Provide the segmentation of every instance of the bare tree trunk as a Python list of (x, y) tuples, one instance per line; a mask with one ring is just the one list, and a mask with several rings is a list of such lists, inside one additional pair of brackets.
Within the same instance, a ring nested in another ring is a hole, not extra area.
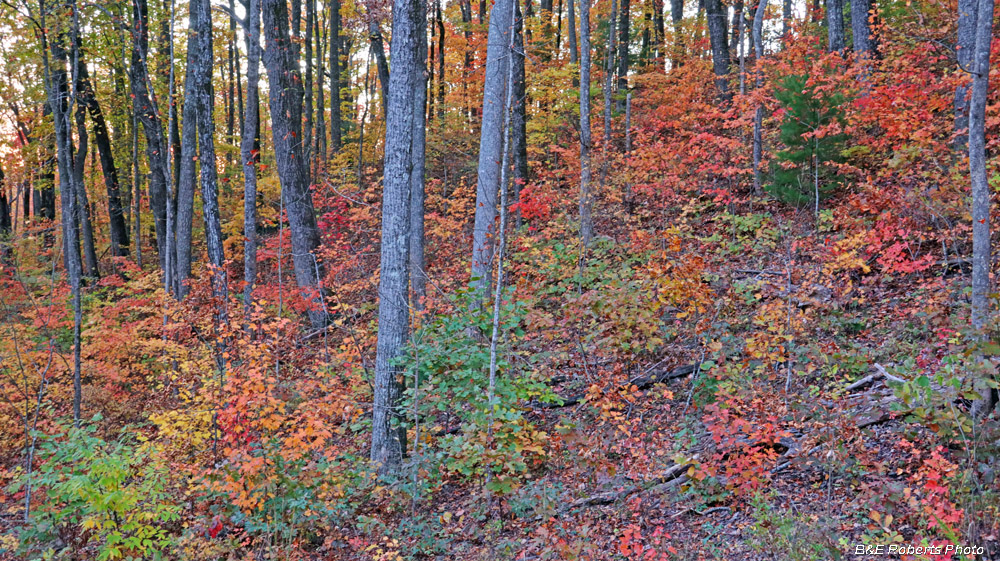
[(389, 68), (385, 53), (383, 38), (378, 23), (370, 13), (369, 15), (369, 37), (372, 49), (375, 55), (377, 71), (381, 90), (383, 117), (387, 115), (388, 99), (389, 95), (388, 90), (388, 86), (390, 78)]
[(149, 189), (150, 204), (154, 217), (160, 268), (168, 275), (167, 255), (173, 251), (172, 236), (167, 237), (167, 204), (170, 175), (168, 169), (168, 148), (156, 102), (151, 96), (151, 85), (148, 69), (148, 10), (146, 0), (133, 0), (133, 20), (132, 31), (133, 47), (130, 68), (130, 86), (138, 118), (142, 125), (146, 139), (146, 150), (150, 174)]
[[(257, 192), (257, 164), (259, 160), (259, 152), (255, 152), (256, 144), (256, 131), (259, 120), (259, 90), (261, 49), (260, 36), (261, 0), (249, 0), (246, 30), (247, 56), (247, 81), (246, 106), (242, 130), (241, 147), (241, 156), (244, 179), (244, 278), (245, 282), (244, 295), (244, 314), (247, 319), (252, 309), (254, 284), (256, 280), (257, 262), (257, 212), (256, 208)], [(339, 82), (335, 79), (331, 84), (335, 92)], [(331, 68), (339, 66), (335, 63)]]
[[(514, 49), (512, 56), (513, 67), (511, 73), (513, 77), (512, 91), (513, 98), (511, 102), (513, 109), (511, 131), (513, 151), (513, 189), (512, 193), (515, 203), (519, 201), (521, 188), (527, 184), (529, 171), (527, 149), (526, 124), (526, 81), (524, 35), (524, 19), (518, 6), (515, 6), (515, 26)], [(519, 229), (522, 224), (521, 213), (518, 209), (515, 213), (515, 227)]]
[[(175, 241), (176, 247), (175, 275), (172, 290), (178, 299), (183, 299), (188, 291), (187, 282), (191, 275), (193, 214), (198, 160), (198, 126), (200, 109), (197, 100), (197, 90), (200, 86), (200, 54), (195, 36), (199, 32), (192, 29), (188, 37), (187, 64), (184, 87), (184, 103), (182, 109), (183, 120), (180, 165), (176, 168), (178, 180), (177, 184)], [(196, 12), (198, 0), (189, 3), (191, 28), (198, 25)]]
[[(85, 124), (86, 109), (78, 103), (75, 113), (79, 146), (76, 146), (74, 168), (73, 172), (75, 175), (73, 183), (76, 197), (77, 226), (83, 246), (84, 254), (83, 269), (85, 277), (92, 278), (97, 278), (99, 274), (88, 198), (86, 190), (85, 177), (85, 165), (89, 144), (89, 135)], [(73, 46), (73, 71), (75, 75), (79, 74), (78, 46)], [(79, 98), (78, 91), (74, 86), (73, 96), (75, 101)]]
[(619, 37), (618, 42), (617, 67), (617, 90), (619, 93), (616, 103), (616, 109), (620, 112), (624, 110), (625, 104), (625, 96), (620, 94), (628, 89), (629, 52), (630, 36), (630, 0), (621, 0), (619, 13), (618, 30)]
[(340, 0), (330, 0), (330, 28), (329, 33), (330, 55), (331, 92), (330, 101), (331, 108), (330, 127), (330, 149), (335, 152), (339, 151), (342, 145), (341, 84), (340, 70), (341, 66), (341, 31)]
[(115, 165), (111, 140), (102, 110), (94, 94), (93, 87), (89, 79), (86, 64), (81, 60), (79, 71), (77, 90), (79, 95), (79, 102), (85, 106), (91, 118), (96, 144), (98, 150), (108, 198), (109, 222), (111, 249), (112, 255), (119, 256), (127, 255), (127, 248), (129, 244), (129, 236), (127, 226), (125, 222), (117, 169)]
[(782, 13), (782, 26), (781, 30), (782, 36), (782, 48), (785, 47), (789, 38), (791, 30), (792, 8), (792, 0), (783, 0)]
[(721, 0), (706, 0), (705, 5), (708, 22), (708, 28), (712, 52), (713, 70), (716, 77), (715, 82), (719, 97), (724, 101), (728, 101), (731, 97), (728, 85), (730, 62), (728, 43), (727, 24), (726, 12), (722, 5)]
[(594, 234), (592, 214), (591, 174), (591, 156), (590, 91), (591, 56), (590, 29), (590, 0), (578, 0), (580, 7), (580, 32), (581, 48), (580, 71), (580, 151), (581, 171), (579, 208), (580, 216), (580, 236), (583, 247), (588, 247)]
[[(754, 191), (758, 195), (762, 193), (762, 173), (760, 167), (762, 156), (762, 122), (764, 111), (763, 105), (759, 105), (755, 111), (753, 134), (753, 157)], [(751, 32), (754, 46), (756, 61), (761, 61), (764, 56), (762, 32), (763, 22), (767, 4), (767, 0), (758, 0), (758, 5), (756, 9)], [(763, 81), (759, 71), (755, 71), (755, 88), (761, 88)]]
[(578, 52), (576, 32), (575, 0), (567, 0), (567, 14), (568, 18), (567, 22), (567, 32), (568, 44), (570, 51), (570, 63), (575, 65), (578, 61)]
[(413, 96), (418, 84), (423, 84), (419, 69), (423, 59), (418, 35), (426, 34), (425, 4), (419, 0), (395, 0), (393, 7), (393, 32), (391, 42), (393, 69), (389, 77), (389, 110), (386, 114), (386, 135), (383, 189), (381, 253), (379, 288), (378, 334), (374, 385), (373, 426), (370, 457), (379, 475), (391, 475), (399, 472), (406, 447), (405, 428), (393, 426), (402, 390), (400, 379), (402, 368), (396, 361), (402, 355), (408, 336), (408, 261), (410, 225), (410, 194), (414, 120), (423, 107), (415, 106)]
[(826, 12), (828, 32), (828, 47), (830, 52), (843, 52), (845, 48), (843, 8), (843, 0), (827, 0), (827, 8)]
[[(958, 29), (956, 51), (959, 73), (971, 72), (976, 39), (976, 27), (978, 4), (978, 0), (959, 0)], [(956, 88), (954, 104), (955, 122), (954, 128), (956, 133), (955, 146), (956, 151), (963, 151), (967, 149), (969, 123), (968, 104), (969, 84), (964, 79)]]
[(328, 39), (324, 42), (321, 33), (324, 19), (320, 13), (315, 16), (315, 27), (314, 36), (316, 40), (316, 56), (315, 61), (317, 70), (316, 75), (317, 92), (316, 115), (316, 126), (313, 156), (318, 166), (327, 159), (325, 103), (325, 93), (324, 89), (325, 79), (325, 69), (324, 65), (326, 44), (329, 40), (329, 32), (324, 36)]
[(513, 29), (511, 18), (510, 0), (499, 0), (494, 3), (489, 20), (487, 55), (482, 110), (482, 125), (481, 130), (472, 254), (471, 273), (477, 294), (476, 301), (480, 303), (488, 298), (496, 232), (497, 200), (499, 186), (502, 143), (503, 109), (506, 105), (505, 94), (505, 85), (510, 59), (507, 46)]
[(316, 226), (314, 205), (309, 185), (301, 133), (302, 101), (302, 83), (298, 72), (299, 62), (297, 51), (289, 34), (289, 19), (285, 0), (262, 0), (263, 27), (265, 34), (266, 48), (263, 55), (269, 81), (271, 126), (276, 162), (282, 189), (282, 194), (291, 231), (291, 240), (295, 276), (299, 289), (310, 305), (308, 315), (313, 328), (325, 327), (327, 318), (321, 290), (322, 269), (314, 252), (319, 246), (319, 233)]
[(871, 0), (850, 0), (854, 53), (860, 57), (870, 57), (874, 56), (874, 46), (871, 35), (871, 31), (869, 23), (870, 14), (872, 7)]
[[(78, 215), (72, 156), (72, 135), (70, 117), (75, 96), (70, 94), (66, 68), (67, 54), (61, 43), (63, 38), (57, 36), (54, 41), (48, 43), (46, 19), (47, 8), (42, 0), (39, 7), (42, 29), (41, 34), (44, 76), (48, 102), (54, 121), (57, 163), (59, 172), (64, 259), (71, 288), (74, 313), (73, 338), (74, 342), (73, 405), (74, 424), (79, 428), (81, 416), (82, 388), (80, 365), (80, 330), (82, 322), (82, 312), (80, 294), (82, 268), (76, 219)], [(74, 31), (79, 28), (74, 24)]]
[[(441, 0), (435, 0), (435, 9), (437, 16), (438, 50), (438, 73), (437, 92), (438, 100), (437, 105), (438, 116), (439, 120), (444, 118), (445, 112), (445, 30), (441, 6)], [(433, 74), (433, 67), (431, 71)]]
[[(990, 225), (991, 188), (987, 177), (985, 139), (985, 118), (989, 87), (990, 56), (994, 7), (994, 0), (978, 0), (976, 28), (975, 51), (973, 57), (973, 74), (972, 93), (969, 108), (969, 162), (971, 179), (973, 244), (972, 274), (971, 323), (976, 330), (982, 332), (988, 324), (991, 316), (988, 297), (991, 291), (990, 274), (992, 267), (992, 255)], [(985, 389), (986, 396), (973, 403), (972, 412), (973, 418), (982, 418), (989, 414), (996, 404), (998, 396), (996, 389)]]
[(604, 73), (603, 96), (604, 105), (603, 120), (603, 136), (600, 175), (600, 184), (603, 188), (606, 183), (609, 153), (609, 146), (611, 142), (612, 124), (612, 87), (616, 70), (615, 59), (616, 50), (615, 46), (616, 34), (617, 12), (618, 5), (616, 0), (611, 0), (611, 9), (608, 24), (608, 36), (604, 63)]
[(309, 183), (312, 184), (313, 172), (313, 160), (312, 145), (314, 120), (313, 95), (313, 33), (315, 13), (315, 0), (306, 0), (306, 26), (304, 42), (304, 60), (305, 70), (303, 95), (304, 115), (302, 146), (302, 151)]
[(683, 57), (685, 53), (685, 48), (681, 29), (682, 25), (684, 0), (671, 0), (671, 17), (674, 33), (674, 46), (672, 56), (672, 67), (677, 68), (681, 66)]
[(412, 106), (411, 163), (409, 199), (409, 248), (408, 252), (409, 280), (412, 291), (412, 305), (415, 310), (422, 311), (425, 305), (427, 275), (425, 268), (424, 206), (425, 200), (425, 156), (426, 124), (428, 100), (433, 99), (433, 95), (428, 95), (429, 74), (433, 74), (433, 66), (428, 70), (427, 8), (425, 0), (409, 0), (419, 2), (415, 19), (417, 50), (413, 75)]

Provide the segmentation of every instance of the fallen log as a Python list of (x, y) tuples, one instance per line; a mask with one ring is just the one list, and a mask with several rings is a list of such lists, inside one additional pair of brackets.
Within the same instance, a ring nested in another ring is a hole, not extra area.
[(675, 486), (687, 480), (686, 473), (691, 464), (675, 464), (669, 468), (659, 477), (616, 491), (609, 491), (581, 498), (571, 502), (560, 509), (560, 514), (575, 508), (613, 504), (638, 492), (652, 488), (659, 488), (665, 485)]
[[(656, 384), (665, 382), (674, 379), (684, 377), (693, 373), (698, 369), (700, 363), (686, 365), (670, 370), (653, 373), (647, 373), (631, 379), (622, 386), (622, 389), (627, 389), (633, 386), (640, 390), (647, 389)], [(569, 396), (557, 396), (562, 401), (558, 403), (533, 403), (534, 407), (545, 409), (552, 409), (571, 406), (578, 404), (586, 398), (586, 392), (582, 392)]]

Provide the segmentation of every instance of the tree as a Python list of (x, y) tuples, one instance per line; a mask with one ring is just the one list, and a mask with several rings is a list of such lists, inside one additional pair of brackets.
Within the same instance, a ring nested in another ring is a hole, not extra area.
[(385, 155), (382, 206), (382, 224), (377, 345), (374, 386), (373, 423), (370, 458), (380, 476), (398, 473), (406, 446), (405, 429), (396, 424), (396, 409), (403, 390), (399, 379), (402, 371), (398, 361), (408, 337), (408, 261), (410, 226), (410, 196), (413, 143), (413, 130), (416, 114), (425, 108), (414, 103), (413, 94), (417, 84), (423, 85), (423, 77), (419, 72), (422, 60), (420, 35), (426, 35), (426, 5), (420, 0), (395, 0), (393, 6), (393, 32), (390, 46), (393, 68), (389, 78), (389, 109), (386, 115)]
[[(523, 20), (519, 6), (519, 2), (516, 2), (515, 21), (514, 51), (512, 55), (513, 97), (511, 101), (513, 109), (511, 129), (513, 157), (513, 188), (512, 195), (515, 202), (519, 200), (521, 188), (527, 184), (529, 171), (527, 148), (527, 140), (526, 127), (527, 123), (526, 108), (527, 101), (526, 97), (525, 48), (523, 29)], [(515, 213), (515, 228), (521, 228), (521, 214), (519, 210)]]
[(482, 302), (489, 294), (497, 212), (497, 196), (499, 192), (502, 142), (503, 110), (505, 106), (506, 80), (510, 59), (507, 45), (513, 29), (509, 0), (497, 0), (490, 11), (485, 74), (480, 135), (471, 271), (474, 286), (477, 291), (476, 302)]
[(263, 55), (263, 60), (268, 76), (272, 136), (276, 162), (282, 189), (282, 196), (290, 227), (294, 270), (298, 286), (309, 305), (308, 316), (313, 328), (325, 327), (327, 316), (323, 305), (320, 284), (322, 270), (314, 252), (319, 245), (319, 233), (316, 225), (314, 205), (308, 179), (307, 161), (302, 139), (302, 81), (299, 74), (299, 53), (289, 33), (289, 18), (285, 0), (262, 0), (262, 14), (266, 45)]
[[(975, 30), (975, 46), (972, 61), (973, 82), (969, 110), (969, 134), (968, 141), (972, 202), (971, 210), (973, 237), (971, 319), (974, 328), (981, 331), (985, 328), (990, 315), (988, 299), (991, 287), (990, 274), (992, 267), (992, 255), (990, 225), (991, 188), (987, 177), (985, 138), (986, 108), (989, 90), (990, 57), (994, 8), (994, 0), (978, 0)], [(985, 417), (994, 408), (998, 400), (998, 390), (994, 388), (985, 390), (987, 394), (973, 404), (972, 413), (975, 418)]]
[[(755, 111), (753, 130), (753, 148), (754, 194), (760, 194), (762, 189), (761, 171), (760, 166), (763, 153), (763, 120), (764, 108), (759, 104)], [(762, 29), (767, 4), (767, 0), (759, 0), (755, 12), (751, 34), (756, 60), (761, 61), (764, 55)], [(763, 81), (758, 69), (755, 73), (755, 88), (761, 88)]]
[[(417, 50), (413, 80), (412, 100), (413, 108), (411, 142), (411, 164), (409, 202), (410, 223), (409, 244), (409, 279), (412, 290), (412, 304), (414, 309), (420, 311), (424, 309), (424, 300), (426, 296), (425, 243), (424, 228), (426, 125), (428, 99), (434, 97), (428, 95), (428, 69), (427, 8), (425, 0), (415, 15)], [(433, 74), (433, 66), (429, 70)]]
[(819, 201), (830, 194), (845, 181), (835, 164), (843, 160), (842, 153), (847, 137), (845, 133), (817, 134), (841, 122), (845, 98), (842, 93), (818, 89), (810, 84), (806, 76), (791, 75), (784, 78), (774, 94), (785, 110), (780, 137), (787, 149), (777, 153), (772, 167), (773, 181), (768, 187), (769, 192), (781, 200), (797, 206), (813, 202), (818, 216)]
[(340, 73), (341, 61), (341, 29), (340, 0), (330, 0), (329, 6), (330, 12), (330, 26), (328, 34), (328, 38), (330, 53), (331, 110), (330, 123), (330, 149), (335, 152), (340, 150), (342, 143), (342, 127), (341, 106), (342, 100), (340, 83), (341, 79)]
[(726, 101), (731, 98), (728, 85), (730, 62), (730, 57), (728, 40), (726, 12), (722, 5), (721, 0), (705, 0), (705, 6), (708, 23), (708, 29), (712, 52), (713, 70), (716, 77), (715, 82), (717, 91), (720, 99)]
[(831, 52), (843, 52), (845, 47), (844, 28), (843, 0), (827, 0), (826, 16), (827, 18), (828, 43), (828, 50)]
[(165, 274), (166, 286), (172, 286), (172, 278), (170, 272), (173, 258), (167, 259), (173, 252), (173, 232), (168, 233), (168, 207), (167, 203), (170, 180), (167, 145), (157, 105), (150, 93), (151, 85), (147, 62), (149, 50), (148, 45), (148, 9), (146, 0), (133, 0), (132, 41), (133, 45), (130, 68), (130, 88), (139, 122), (142, 124), (146, 142), (146, 151), (150, 174), (149, 185), (150, 206), (154, 215), (158, 254), (161, 268)]
[(580, 233), (581, 243), (585, 248), (589, 245), (594, 235), (592, 214), (591, 167), (590, 82), (591, 65), (590, 20), (590, 0), (578, 0), (580, 7), (580, 45), (581, 49), (580, 66), (580, 151), (581, 171), (579, 209), (580, 217)]
[(616, 107), (619, 112), (623, 111), (625, 106), (625, 95), (622, 93), (628, 89), (629, 52), (630, 36), (630, 0), (621, 0), (621, 4), (619, 12), (618, 32), (619, 36), (618, 40), (617, 69), (617, 90), (619, 94), (616, 100)]
[[(259, 161), (259, 149), (257, 142), (259, 123), (259, 81), (261, 49), (260, 38), (261, 0), (249, 0), (247, 19), (245, 25), (247, 48), (247, 83), (246, 104), (241, 139), (241, 157), (244, 180), (244, 306), (245, 316), (249, 317), (252, 306), (253, 289), (256, 281), (257, 259), (256, 207), (257, 195), (257, 165)], [(336, 88), (339, 81), (333, 81), (332, 85)]]
[(870, 18), (873, 5), (871, 0), (850, 0), (851, 17), (853, 41), (853, 46), (855, 54), (860, 57), (873, 57), (876, 49), (871, 33), (869, 18)]
[(129, 238), (128, 228), (125, 222), (117, 168), (115, 164), (111, 139), (102, 109), (96, 98), (89, 76), (86, 63), (80, 60), (77, 89), (79, 94), (79, 102), (85, 106), (91, 118), (95, 141), (98, 150), (108, 201), (110, 238), (112, 255), (123, 256), (128, 254)]
[[(959, 71), (965, 73), (971, 73), (974, 52), (976, 41), (976, 29), (978, 5), (978, 0), (958, 0), (958, 13), (956, 54)], [(955, 146), (956, 151), (961, 151), (967, 149), (969, 121), (968, 106), (969, 84), (963, 80), (956, 88), (954, 103), (955, 123), (954, 128), (956, 133)]]

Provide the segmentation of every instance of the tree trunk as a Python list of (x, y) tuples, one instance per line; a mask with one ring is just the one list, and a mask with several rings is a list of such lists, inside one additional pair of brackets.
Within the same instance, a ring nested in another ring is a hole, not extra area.
[[(519, 202), (521, 189), (527, 184), (529, 171), (527, 151), (526, 132), (526, 75), (525, 71), (524, 22), (519, 7), (515, 9), (515, 26), (514, 49), (512, 55), (513, 97), (511, 101), (513, 110), (511, 129), (513, 156), (513, 183), (512, 198), (515, 203)], [(515, 213), (515, 227), (519, 229), (522, 225), (521, 214), (518, 209)]]
[(165, 273), (168, 269), (166, 259), (168, 252), (173, 250), (172, 240), (168, 240), (166, 211), (169, 176), (167, 159), (168, 157), (167, 144), (156, 103), (150, 94), (150, 81), (147, 64), (148, 54), (148, 10), (146, 0), (133, 0), (133, 23), (132, 28), (133, 48), (130, 67), (130, 88), (136, 106), (136, 110), (146, 138), (146, 149), (150, 175), (149, 188), (150, 206), (154, 215), (155, 228), (160, 266)]
[[(78, 140), (79, 144), (76, 148), (74, 156), (74, 185), (76, 197), (77, 226), (83, 246), (84, 252), (83, 270), (86, 277), (93, 279), (99, 276), (97, 260), (92, 227), (90, 208), (85, 181), (85, 166), (89, 143), (89, 136), (86, 126), (86, 110), (84, 106), (78, 104), (75, 113)], [(73, 58), (73, 64), (79, 68), (80, 64), (77, 47), (74, 45)], [(79, 70), (73, 71), (78, 75)], [(74, 91), (74, 96), (79, 92)]]
[[(987, 176), (986, 163), (985, 132), (986, 108), (989, 90), (990, 56), (994, 7), (994, 0), (978, 0), (976, 23), (975, 49), (972, 61), (973, 80), (969, 111), (969, 160), (972, 196), (972, 217), (973, 239), (971, 316), (971, 323), (976, 330), (982, 332), (990, 322), (989, 295), (991, 291), (990, 274), (992, 267), (992, 255), (990, 225), (991, 190)], [(986, 417), (995, 405), (998, 397), (996, 389), (983, 389), (986, 395), (973, 403), (972, 412), (974, 418)]]
[(625, 97), (622, 93), (628, 89), (629, 54), (630, 34), (630, 0), (621, 0), (619, 13), (618, 32), (617, 77), (617, 90), (619, 94), (616, 100), (616, 109), (620, 112), (624, 110), (625, 104)]
[(480, 142), (472, 255), (471, 273), (476, 291), (476, 302), (481, 303), (490, 294), (491, 267), (494, 251), (494, 241), (496, 233), (495, 223), (497, 215), (497, 198), (499, 186), (502, 143), (503, 110), (505, 106), (506, 80), (510, 60), (507, 47), (513, 28), (511, 17), (511, 0), (496, 0), (490, 13), (482, 110), (482, 124), (480, 132)]
[(395, 0), (393, 7), (393, 32), (391, 42), (393, 70), (389, 77), (389, 110), (386, 114), (386, 127), (382, 217), (382, 224), (377, 348), (374, 385), (373, 426), (370, 458), (380, 476), (399, 472), (406, 446), (405, 428), (392, 426), (402, 389), (399, 379), (403, 369), (396, 361), (403, 352), (408, 336), (408, 261), (410, 225), (410, 194), (414, 121), (423, 107), (414, 106), (414, 91), (423, 81), (419, 71), (423, 59), (418, 35), (425, 34), (425, 5), (419, 0)]
[(124, 214), (119, 184), (119, 178), (114, 160), (112, 143), (102, 109), (96, 99), (88, 74), (86, 64), (81, 60), (77, 86), (79, 97), (79, 102), (86, 107), (91, 118), (96, 145), (98, 150), (108, 198), (111, 253), (115, 256), (124, 256), (128, 254), (129, 236)]
[(782, 26), (781, 30), (782, 34), (782, 48), (786, 46), (790, 33), (791, 28), (792, 10), (792, 0), (783, 0), (782, 11)]
[(712, 52), (713, 70), (716, 77), (715, 82), (719, 97), (723, 101), (728, 101), (731, 97), (728, 86), (730, 60), (728, 44), (727, 23), (726, 12), (720, 0), (706, 0), (705, 5), (708, 22), (708, 29)]
[(616, 35), (617, 13), (618, 5), (616, 0), (611, 0), (611, 9), (608, 22), (608, 33), (604, 64), (604, 75), (603, 94), (604, 108), (603, 117), (603, 136), (600, 175), (600, 186), (605, 186), (608, 165), (609, 147), (611, 142), (612, 124), (612, 88), (615, 78), (616, 68), (615, 61), (616, 49), (615, 45)]
[[(257, 164), (259, 160), (259, 151), (256, 146), (256, 130), (259, 125), (259, 89), (261, 48), (260, 41), (261, 0), (249, 0), (246, 35), (247, 51), (247, 82), (246, 105), (241, 143), (241, 156), (244, 179), (244, 278), (245, 282), (244, 295), (244, 315), (248, 319), (252, 309), (254, 284), (256, 279), (257, 257), (257, 212), (256, 208), (257, 190)], [(333, 92), (338, 88), (339, 79), (332, 80)], [(331, 68), (339, 67), (339, 64), (333, 64)]]
[[(764, 111), (763, 105), (758, 105), (755, 111), (753, 133), (753, 162), (754, 184), (754, 194), (762, 194), (762, 173), (760, 167), (762, 156), (762, 122)], [(755, 52), (755, 57), (758, 62), (764, 58), (762, 31), (764, 18), (767, 4), (767, 0), (760, 0), (755, 12), (751, 34)], [(755, 88), (762, 88), (763, 81), (759, 71), (755, 70)]]
[(426, 287), (424, 220), (425, 192), (425, 159), (426, 123), (428, 100), (434, 97), (428, 95), (429, 74), (433, 74), (433, 66), (428, 70), (427, 8), (426, 1), (416, 0), (408, 1), (419, 3), (415, 16), (415, 37), (417, 50), (413, 72), (411, 154), (411, 164), (409, 198), (409, 269), (408, 273), (412, 296), (412, 305), (415, 311), (422, 311), (425, 305)]
[(590, 83), (591, 64), (590, 39), (590, 0), (578, 0), (580, 5), (580, 34), (581, 46), (580, 73), (580, 150), (581, 172), (579, 209), (580, 217), (580, 236), (583, 247), (588, 247), (594, 235), (592, 216), (591, 169)]
[[(976, 38), (976, 16), (978, 8), (978, 0), (959, 0), (958, 7), (959, 11), (956, 53), (960, 73), (971, 72)], [(967, 146), (969, 121), (968, 110), (969, 83), (963, 79), (956, 88), (954, 104), (955, 120), (954, 128), (956, 133), (955, 148), (957, 152), (965, 150)]]
[[(74, 312), (73, 338), (74, 342), (73, 409), (74, 424), (78, 427), (81, 419), (82, 391), (80, 364), (80, 335), (82, 312), (80, 294), (82, 268), (76, 219), (78, 215), (74, 168), (72, 158), (72, 137), (70, 117), (73, 97), (69, 93), (69, 81), (66, 70), (67, 54), (61, 43), (61, 36), (47, 45), (46, 8), (42, 0), (40, 7), (43, 66), (47, 97), (54, 123), (57, 165), (59, 173), (64, 260), (71, 289)], [(51, 49), (51, 64), (49, 55)]]
[[(446, 90), (445, 81), (445, 28), (441, 6), (441, 0), (435, 0), (436, 19), (438, 40), (438, 70), (437, 93), (437, 116), (439, 120), (443, 120), (445, 113), (445, 94)], [(429, 72), (433, 73), (434, 69), (432, 67)]]
[(385, 53), (383, 37), (377, 21), (370, 15), (369, 24), (369, 37), (372, 49), (375, 55), (378, 77), (381, 90), (383, 117), (387, 116), (388, 99), (389, 95), (388, 88), (390, 77), (389, 68)]
[[(326, 46), (321, 35), (323, 18), (321, 13), (316, 15), (315, 19), (316, 57), (315, 61), (317, 69), (316, 74), (317, 93), (316, 110), (316, 126), (313, 156), (318, 165), (326, 160), (327, 156), (326, 134), (325, 99), (324, 85), (325, 81), (325, 70), (324, 63)], [(329, 42), (328, 32), (326, 44)]]
[(871, 36), (869, 21), (872, 4), (871, 0), (850, 0), (854, 53), (860, 57), (870, 57), (874, 56), (874, 45)]
[(196, 12), (199, 0), (195, 0), (189, 4), (191, 30), (188, 35), (187, 56), (187, 72), (185, 76), (182, 116), (183, 120), (180, 164), (177, 168), (176, 229), (176, 254), (173, 293), (179, 299), (183, 299), (188, 291), (187, 282), (191, 274), (191, 264), (193, 216), (198, 162), (198, 126), (200, 109), (197, 101), (198, 95), (197, 91), (201, 86), (200, 67), (201, 55), (196, 37), (198, 33), (195, 29), (198, 24)]
[(568, 0), (567, 5), (567, 14), (568, 18), (567, 29), (568, 44), (570, 51), (570, 63), (575, 65), (578, 61), (578, 53), (576, 31), (576, 27), (575, 0)]
[(301, 294), (310, 305), (308, 315), (313, 328), (324, 328), (327, 319), (320, 284), (322, 272), (314, 252), (319, 245), (319, 237), (302, 144), (302, 83), (298, 71), (299, 59), (289, 34), (289, 19), (285, 0), (262, 0), (262, 13), (266, 47), (263, 58), (269, 80), (271, 127), (276, 162), (282, 189), (282, 194), (290, 227), (295, 276)]
[(315, 0), (307, 0), (306, 5), (306, 26), (304, 42), (304, 60), (305, 70), (303, 96), (304, 116), (302, 147), (303, 156), (310, 185), (313, 178), (313, 158), (312, 147), (314, 118), (313, 95), (313, 33), (315, 13)]
[[(11, 207), (10, 200), (7, 194), (7, 189), (5, 181), (5, 176), (1, 166), (0, 168), (0, 244), (6, 243), (6, 238), (12, 233)], [(0, 259), (6, 259), (6, 250), (0, 247)]]
[(843, 6), (843, 0), (827, 0), (827, 12), (826, 10), (828, 33), (828, 47), (830, 52), (842, 52), (845, 48), (844, 29)]
[(330, 0), (330, 28), (329, 33), (330, 55), (331, 92), (330, 101), (331, 108), (330, 125), (330, 149), (334, 152), (338, 152), (342, 146), (341, 79), (340, 71), (341, 65), (341, 31), (340, 0)]
[(681, 66), (685, 52), (681, 27), (682, 25), (684, 0), (671, 0), (671, 16), (674, 33), (674, 43), (672, 59), (672, 67), (675, 68)]

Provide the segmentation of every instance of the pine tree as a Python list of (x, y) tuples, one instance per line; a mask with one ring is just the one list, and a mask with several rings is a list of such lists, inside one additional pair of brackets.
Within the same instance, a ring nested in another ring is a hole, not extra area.
[(843, 93), (819, 91), (809, 84), (807, 76), (789, 76), (782, 80), (774, 95), (782, 105), (784, 116), (780, 129), (780, 139), (788, 148), (777, 153), (772, 166), (773, 182), (767, 188), (768, 192), (784, 202), (798, 206), (813, 202), (818, 210), (819, 201), (830, 195), (846, 181), (836, 165), (844, 160), (842, 153), (847, 136), (843, 133), (823, 134), (832, 124), (842, 123), (843, 115), (840, 108), (846, 102)]

